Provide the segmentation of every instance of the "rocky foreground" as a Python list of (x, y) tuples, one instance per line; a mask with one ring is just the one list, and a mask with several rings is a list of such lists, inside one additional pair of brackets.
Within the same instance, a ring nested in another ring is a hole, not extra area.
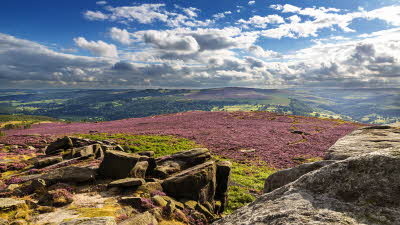
[[(1, 167), (2, 173), (0, 197), (0, 224), (61, 224), (65, 225), (84, 224), (122, 224), (126, 225), (187, 224), (206, 224), (218, 219), (223, 212), (227, 202), (227, 192), (231, 166), (229, 162), (213, 160), (208, 149), (202, 148), (194, 149), (158, 158), (154, 158), (154, 152), (148, 151), (135, 154), (126, 152), (121, 146), (107, 141), (101, 142), (70, 137), (64, 137), (48, 145), (44, 143), (41, 147), (46, 146), (43, 154), (37, 154), (30, 158), (24, 151), (19, 155), (3, 154)], [(18, 149), (20, 146), (0, 146), (6, 149)], [(25, 160), (19, 160), (21, 156), (29, 158)], [(16, 165), (15, 161), (19, 161), (24, 165)], [(31, 150), (35, 152), (35, 147), (29, 146)]]
[(400, 224), (400, 127), (378, 126), (359, 129), (341, 139), (334, 145), (330, 149), (325, 160), (314, 163), (304, 164), (294, 168), (280, 171), (270, 176), (265, 182), (264, 195), (251, 204), (236, 211), (232, 214), (214, 223), (218, 225), (229, 224), (278, 224), (282, 225), (289, 224), (378, 224)]

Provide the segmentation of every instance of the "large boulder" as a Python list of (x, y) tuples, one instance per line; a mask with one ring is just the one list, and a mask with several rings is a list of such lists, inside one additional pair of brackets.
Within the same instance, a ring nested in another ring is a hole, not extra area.
[(58, 169), (51, 170), (45, 174), (40, 177), (42, 179), (47, 183), (45, 184), (52, 184), (61, 182), (64, 183), (79, 183), (83, 182), (92, 181), (95, 179), (96, 175), (96, 169), (95, 169), (88, 167), (71, 166), (67, 166), (67, 167), (58, 168)]
[(157, 165), (154, 171), (155, 176), (157, 176), (161, 178), (165, 178), (171, 174), (175, 173), (205, 162), (211, 158), (211, 155), (208, 149), (204, 148), (197, 148), (191, 150), (179, 152), (174, 154), (156, 159)]
[(239, 209), (232, 214), (214, 224), (280, 224), (284, 225), (295, 224), (333, 224), (338, 225), (343, 224), (400, 224), (400, 146), (382, 150), (336, 162), (304, 175), (295, 181), (264, 195), (249, 205)]
[(59, 225), (117, 225), (116, 221), (115, 221), (114, 217), (95, 217), (91, 218), (79, 218), (70, 220), (66, 222), (63, 222)]
[(131, 171), (130, 174), (131, 177), (141, 178), (145, 178), (146, 172), (149, 165), (148, 161), (140, 161), (139, 163), (138, 161)]
[(228, 202), (228, 197), (227, 193), (229, 184), (232, 163), (228, 161), (217, 162), (216, 179), (216, 185), (215, 200), (220, 201), (221, 205), (216, 213), (222, 213), (224, 210)]
[(209, 161), (204, 163), (188, 169), (181, 172), (170, 177), (163, 181), (162, 185), (164, 192), (173, 197), (179, 199), (189, 199), (199, 201), (200, 203), (209, 202), (213, 202), (215, 193), (216, 185), (216, 163), (213, 161)]
[(127, 153), (120, 151), (107, 150), (105, 154), (104, 158), (100, 165), (98, 172), (100, 175), (106, 178), (119, 179), (129, 177), (132, 170), (136, 164), (142, 156), (135, 154)]
[(399, 128), (390, 126), (372, 126), (355, 130), (350, 134), (340, 139), (329, 149), (325, 159), (332, 160), (340, 160), (355, 156), (359, 156), (360, 154), (364, 154), (389, 148), (399, 145), (400, 136), (400, 132)]
[(293, 168), (291, 168), (279, 171), (271, 175), (265, 180), (264, 187), (264, 193), (267, 193), (272, 191), (283, 186), (296, 180), (303, 175), (310, 172), (318, 169), (327, 165), (329, 165), (337, 161), (333, 160), (323, 160), (321, 161), (315, 162), (302, 164)]
[(69, 137), (65, 136), (65, 137), (57, 139), (57, 140), (53, 142), (47, 147), (45, 151), (46, 155), (52, 155), (57, 154), (65, 150), (73, 147), (73, 143), (71, 139)]

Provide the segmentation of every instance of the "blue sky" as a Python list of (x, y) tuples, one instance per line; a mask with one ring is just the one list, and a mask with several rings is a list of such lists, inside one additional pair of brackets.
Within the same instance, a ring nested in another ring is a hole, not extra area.
[(395, 87), (399, 86), (400, 66), (400, 5), (398, 1), (315, 0), (300, 1), (268, 0), (225, 0), (211, 1), (207, 0), (143, 1), (121, 0), (95, 1), (83, 0), (43, 0), (37, 1), (1, 0), (0, 8), (0, 88), (73, 87), (104, 88), (110, 87), (147, 88), (200, 88), (228, 86), (241, 86), (267, 88), (308, 87)]

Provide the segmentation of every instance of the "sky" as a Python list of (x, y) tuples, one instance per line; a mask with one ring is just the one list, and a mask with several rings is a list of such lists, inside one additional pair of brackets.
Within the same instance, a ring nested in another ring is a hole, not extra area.
[(35, 0), (1, 0), (0, 5), (0, 88), (202, 88), (225, 87), (286, 88), (373, 88), (400, 87), (400, 0), (395, 0), (232, 0), (168, 0), (164, 1), (148, 0), (137, 1), (129, 0)]

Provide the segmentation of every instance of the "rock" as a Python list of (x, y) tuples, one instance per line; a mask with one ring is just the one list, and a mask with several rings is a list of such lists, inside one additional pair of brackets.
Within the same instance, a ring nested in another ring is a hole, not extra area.
[(81, 157), (88, 158), (93, 157), (94, 159), (96, 145), (88, 145), (90, 146), (85, 146), (77, 148), (73, 148), (71, 152), (71, 158), (76, 158)]
[(188, 201), (184, 201), (184, 204), (185, 208), (192, 209), (190, 210), (195, 210), (197, 206), (198, 202), (197, 202), (193, 200), (186, 200)]
[(203, 163), (211, 158), (211, 155), (208, 149), (204, 148), (195, 148), (197, 149), (193, 149), (186, 151), (179, 152), (166, 157), (160, 158), (157, 159), (157, 164), (160, 165), (167, 161), (176, 161), (180, 163), (183, 170), (193, 166)]
[(15, 199), (11, 198), (0, 198), (0, 212), (6, 212), (12, 210), (16, 210), (19, 208), (26, 206), (26, 204), (24, 200)]
[(65, 189), (56, 189), (43, 194), (42, 195), (39, 199), (39, 200), (38, 204), (48, 206), (52, 206), (59, 207), (67, 205), (73, 202), (73, 196), (70, 192)]
[(150, 164), (146, 161), (139, 161), (141, 162), (137, 162), (133, 169), (131, 170), (130, 175), (132, 177), (141, 178), (145, 178), (146, 172), (149, 165)]
[(27, 221), (22, 219), (17, 219), (19, 220), (15, 220), (10, 223), (10, 225), (28, 225), (28, 222)]
[(228, 161), (217, 162), (216, 182), (216, 186), (215, 199), (221, 202), (221, 205), (216, 213), (222, 213), (224, 210), (228, 202), (228, 197), (227, 193), (229, 184), (232, 163)]
[(145, 180), (141, 178), (124, 178), (126, 179), (122, 179), (116, 180), (112, 182), (107, 186), (111, 187), (137, 187), (143, 185), (145, 182)]
[(64, 160), (63, 159), (61, 156), (53, 156), (51, 157), (42, 158), (37, 159), (34, 163), (34, 167), (39, 169), (42, 168), (58, 163)]
[(157, 177), (163, 179), (167, 178), (170, 174), (176, 173), (180, 171), (181, 171), (181, 166), (178, 162), (172, 161), (166, 161), (162, 163), (162, 165), (157, 166), (154, 170), (153, 174)]
[[(382, 150), (372, 151), (372, 153), (352, 157), (326, 166), (302, 176), (295, 181), (264, 195), (248, 206), (243, 207), (214, 224), (241, 224), (245, 225), (250, 224), (333, 224), (337, 225), (346, 224), (400, 224), (400, 172), (400, 146)], [(363, 148), (362, 143), (359, 148)]]
[(117, 225), (116, 221), (115, 221), (114, 217), (95, 217), (91, 218), (81, 218), (73, 219), (67, 222), (63, 222), (59, 225)]
[(160, 192), (164, 191), (163, 190), (161, 183), (156, 181), (157, 182), (147, 182), (138, 188), (137, 191), (141, 191), (145, 193), (149, 193), (150, 194), (156, 191)]
[(200, 204), (197, 204), (195, 210), (196, 210), (204, 215), (207, 219), (207, 221), (211, 221), (215, 218), (214, 216), (207, 208)]
[(96, 170), (92, 168), (87, 167), (69, 166), (52, 170), (45, 174), (40, 177), (42, 179), (46, 181), (46, 183), (51, 184), (62, 182), (68, 183), (69, 182), (79, 183), (83, 182), (92, 181), (95, 179), (96, 175)]
[(37, 149), (36, 148), (32, 146), (27, 146), (26, 149), (29, 150), (33, 151)]
[(153, 157), (155, 153), (153, 152), (155, 151), (142, 151), (144, 152), (139, 152), (136, 154), (144, 156)]
[(86, 146), (98, 143), (98, 141), (94, 141), (94, 140), (78, 138), (74, 137), (70, 137), (71, 140), (73, 144), (73, 147), (79, 148), (80, 147)]
[(400, 131), (398, 128), (389, 126), (372, 126), (355, 130), (350, 134), (338, 140), (334, 145), (330, 147), (325, 158), (329, 160), (342, 160), (350, 157), (357, 156), (375, 151), (379, 151), (400, 145)]
[(118, 201), (121, 203), (127, 205), (129, 205), (136, 209), (141, 207), (142, 201), (141, 197), (120, 197), (122, 198)]
[(163, 181), (162, 185), (164, 192), (173, 197), (179, 199), (189, 199), (199, 201), (200, 203), (207, 202), (207, 201), (212, 202), (214, 198), (216, 186), (216, 166), (214, 161), (210, 161), (205, 163), (201, 164), (183, 171), (170, 177)]
[(57, 154), (61, 152), (63, 151), (61, 150), (65, 150), (73, 147), (73, 143), (71, 139), (69, 137), (65, 136), (64, 138), (60, 138), (53, 142), (47, 147), (46, 152), (45, 150), (46, 155), (52, 155)]
[(158, 222), (155, 217), (151, 213), (147, 211), (147, 212), (142, 213), (121, 222), (120, 225), (158, 225)]
[(161, 196), (165, 201), (169, 202), (173, 202), (176, 207), (180, 209), (184, 209), (184, 204), (178, 201), (177, 201), (174, 199), (168, 196)]
[(337, 161), (333, 160), (323, 160), (321, 161), (315, 162), (302, 164), (293, 168), (291, 168), (279, 171), (271, 175), (265, 180), (263, 193), (267, 193), (270, 192), (296, 180), (303, 175), (310, 172), (318, 169), (327, 165), (329, 165)]
[(110, 150), (105, 152), (105, 155), (103, 160), (99, 168), (99, 175), (100, 175), (106, 178), (118, 179), (125, 178), (131, 175), (130, 174), (130, 173), (136, 164), (139, 160), (141, 156), (136, 154), (124, 153), (125, 152), (115, 151)]
[(163, 179), (169, 176), (169, 175), (180, 171), (194, 166), (203, 163), (212, 157), (208, 149), (204, 148), (197, 148), (187, 151), (179, 152), (169, 156), (158, 158), (156, 160), (157, 166), (154, 171), (154, 175)]
[(157, 196), (153, 196), (151, 199), (153, 203), (154, 202), (157, 205), (161, 207), (162, 207), (166, 206), (168, 202), (161, 197), (163, 196), (155, 195)]

